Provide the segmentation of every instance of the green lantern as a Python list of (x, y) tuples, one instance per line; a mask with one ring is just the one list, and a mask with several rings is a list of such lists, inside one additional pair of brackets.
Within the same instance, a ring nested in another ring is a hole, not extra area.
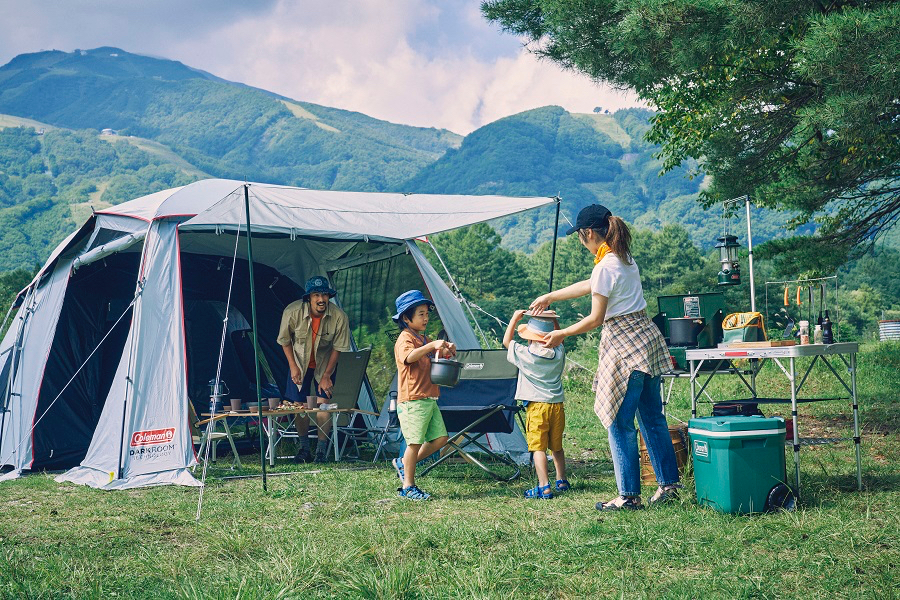
[(721, 269), (718, 274), (718, 286), (737, 285), (741, 283), (740, 272), (740, 268), (738, 260), (738, 249), (740, 246), (737, 242), (737, 238), (733, 235), (726, 234), (716, 239), (718, 243), (714, 246), (719, 250), (720, 256)]

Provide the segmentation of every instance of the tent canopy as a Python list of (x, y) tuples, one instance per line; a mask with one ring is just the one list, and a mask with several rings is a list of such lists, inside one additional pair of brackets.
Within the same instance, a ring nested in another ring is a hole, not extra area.
[[(437, 233), (513, 214), (552, 203), (553, 198), (352, 192), (315, 190), (266, 184), (248, 183), (253, 232), (285, 233), (295, 236), (325, 237), (330, 239), (400, 241)], [(218, 230), (232, 228), (245, 222), (244, 183), (239, 181), (211, 179), (149, 195), (100, 211), (96, 214), (129, 217), (147, 221), (177, 217), (192, 217), (180, 226), (182, 231)]]

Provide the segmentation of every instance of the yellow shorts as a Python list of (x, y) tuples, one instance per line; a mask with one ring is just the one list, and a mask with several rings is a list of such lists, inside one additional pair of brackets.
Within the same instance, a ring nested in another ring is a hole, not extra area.
[(529, 452), (539, 452), (548, 450), (559, 451), (563, 450), (562, 442), (563, 432), (565, 428), (565, 415), (563, 403), (530, 402), (526, 409), (526, 438)]

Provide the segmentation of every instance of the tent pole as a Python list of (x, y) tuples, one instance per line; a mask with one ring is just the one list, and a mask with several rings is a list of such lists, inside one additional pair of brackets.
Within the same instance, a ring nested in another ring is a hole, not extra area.
[(257, 335), (257, 323), (255, 290), (253, 264), (252, 245), (249, 199), (249, 185), (244, 183), (244, 198), (247, 228), (247, 244), (251, 305), (251, 323), (254, 352), (256, 397), (257, 402), (259, 431), (260, 453), (262, 472), (263, 490), (267, 492), (267, 474), (265, 460), (265, 452), (264, 448), (269, 446), (264, 441), (263, 422), (260, 381), (259, 352), (259, 347)]
[(552, 236), (552, 249), (550, 270), (549, 279), (548, 292), (553, 292), (553, 283), (555, 266), (555, 262), (557, 243), (561, 198), (557, 195), (555, 199), (556, 206), (555, 217), (555, 222)]

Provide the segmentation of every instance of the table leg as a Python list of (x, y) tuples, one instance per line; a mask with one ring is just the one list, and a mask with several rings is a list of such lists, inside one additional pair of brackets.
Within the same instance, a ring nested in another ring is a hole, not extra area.
[(333, 412), (331, 416), (332, 423), (331, 432), (334, 449), (334, 454), (335, 462), (340, 462), (340, 451), (338, 445), (337, 424), (338, 426), (339, 413)]
[(274, 442), (275, 438), (275, 419), (271, 416), (267, 416), (266, 418), (268, 425), (268, 450), (270, 467), (275, 465), (275, 446)]
[(854, 425), (854, 437), (857, 473), (858, 490), (862, 492), (861, 461), (861, 440), (859, 424), (856, 372), (856, 353), (850, 353), (850, 370), (851, 382), (852, 402)]
[(794, 357), (790, 357), (790, 375), (791, 397), (791, 415), (793, 427), (793, 452), (795, 471), (795, 494), (799, 502), (800, 494), (800, 469), (799, 454), (800, 446), (799, 442), (798, 411), (796, 383), (796, 366)]
[(696, 362), (692, 359), (689, 363), (690, 375), (689, 381), (690, 385), (691, 407), (691, 417), (696, 419), (697, 415), (696, 379), (697, 375)]

